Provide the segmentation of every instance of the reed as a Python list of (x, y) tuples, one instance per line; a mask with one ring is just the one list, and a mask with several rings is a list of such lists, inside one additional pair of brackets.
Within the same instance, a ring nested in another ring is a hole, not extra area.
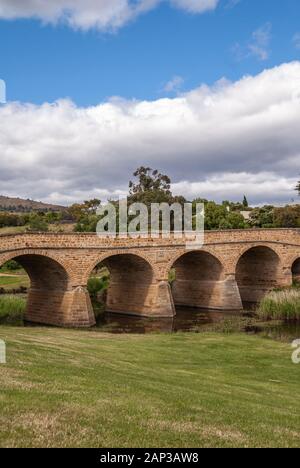
[(26, 300), (23, 298), (11, 295), (5, 296), (0, 296), (0, 323), (19, 324), (17, 323), (23, 322), (23, 319), (26, 307)]
[(270, 292), (261, 302), (259, 307), (258, 312), (259, 317), (265, 320), (277, 320), (296, 321), (300, 321), (300, 289), (285, 289), (287, 290), (276, 291)]

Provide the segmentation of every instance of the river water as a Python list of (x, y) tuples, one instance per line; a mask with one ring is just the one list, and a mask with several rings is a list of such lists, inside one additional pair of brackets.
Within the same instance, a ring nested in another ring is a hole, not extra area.
[(177, 308), (177, 314), (174, 318), (156, 319), (144, 318), (132, 316), (106, 313), (101, 314), (97, 320), (97, 329), (109, 333), (133, 333), (138, 334), (155, 333), (159, 332), (164, 333), (170, 333), (187, 332), (200, 333), (210, 331), (224, 333), (229, 333), (238, 331), (250, 334), (264, 334), (272, 338), (289, 341), (293, 339), (300, 338), (300, 323), (268, 322), (263, 322), (257, 319), (252, 311), (246, 312), (239, 314), (235, 312), (225, 312), (187, 308)]

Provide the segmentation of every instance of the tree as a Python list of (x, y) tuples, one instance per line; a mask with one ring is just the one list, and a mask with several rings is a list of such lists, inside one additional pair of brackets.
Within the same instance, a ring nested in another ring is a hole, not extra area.
[(61, 221), (63, 217), (63, 213), (61, 212), (56, 212), (50, 211), (46, 213), (45, 218), (45, 219), (48, 224), (59, 224)]
[[(183, 196), (173, 196), (171, 189), (171, 180), (168, 175), (161, 174), (158, 170), (154, 170), (148, 167), (141, 167), (136, 170), (133, 175), (137, 178), (136, 182), (129, 181), (129, 193), (128, 202), (129, 204), (138, 203), (142, 203), (146, 205), (150, 213), (151, 204), (157, 204), (166, 203), (169, 205), (173, 205), (174, 203), (178, 203), (183, 206), (186, 201)], [(175, 221), (173, 212), (171, 212), (171, 230), (174, 229)], [(162, 220), (161, 214), (159, 219)], [(149, 218), (149, 226), (150, 224), (150, 216)]]
[(2, 268), (3, 270), (12, 271), (20, 270), (22, 268), (20, 264), (13, 260), (11, 260), (4, 264)]
[(296, 188), (295, 189), (298, 193), (299, 197), (300, 195), (300, 180), (297, 184)]
[(150, 192), (161, 192), (167, 195), (171, 195), (171, 181), (169, 177), (158, 172), (158, 170), (152, 170), (151, 168), (142, 166), (133, 173), (134, 177), (138, 178), (138, 181), (135, 183), (131, 181), (129, 183), (129, 190), (130, 197), (132, 197)]
[(88, 281), (88, 291), (91, 296), (95, 299), (99, 293), (100, 293), (108, 289), (109, 285), (109, 278), (108, 276), (104, 276), (101, 278), (95, 277), (91, 277)]
[(274, 227), (274, 207), (270, 205), (267, 205), (262, 207), (253, 209), (251, 212), (249, 222), (250, 226), (258, 228), (270, 228)]
[(274, 211), (274, 224), (276, 227), (283, 228), (289, 228), (300, 227), (300, 205), (296, 205), (294, 206), (288, 206), (281, 208), (275, 208)]
[(231, 229), (244, 229), (246, 225), (245, 221), (242, 215), (235, 211), (230, 211), (227, 203), (218, 204), (212, 201), (197, 199), (193, 201), (193, 205), (196, 203), (204, 203), (205, 207), (205, 230)]
[(83, 218), (90, 215), (95, 215), (98, 207), (101, 205), (101, 201), (98, 199), (93, 199), (91, 200), (85, 201), (84, 203), (80, 204), (77, 203), (70, 206), (68, 210), (69, 213), (74, 220), (78, 222)]
[(243, 203), (244, 208), (248, 208), (249, 206), (248, 200), (247, 199), (245, 195), (244, 194)]
[(38, 232), (47, 232), (48, 230), (48, 225), (46, 221), (43, 216), (37, 213), (34, 213), (30, 215), (29, 220), (29, 225), (28, 229), (29, 231)]
[(176, 202), (182, 204), (186, 201), (184, 197), (180, 196), (173, 196), (171, 189), (171, 180), (168, 175), (161, 174), (158, 170), (154, 170), (148, 167), (141, 166), (133, 174), (138, 180), (135, 182), (129, 181), (129, 195), (128, 199), (130, 203), (140, 202), (150, 206), (151, 203), (163, 203), (163, 202), (171, 204)]

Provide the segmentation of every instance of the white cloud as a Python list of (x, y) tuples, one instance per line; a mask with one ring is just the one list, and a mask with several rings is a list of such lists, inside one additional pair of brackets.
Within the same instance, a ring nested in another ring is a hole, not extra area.
[(300, 32), (299, 32), (295, 34), (293, 38), (293, 42), (295, 47), (300, 50)]
[[(158, 6), (163, 0), (0, 0), (0, 18), (8, 19), (25, 18), (37, 18), (43, 21), (52, 23), (63, 22), (75, 28), (86, 30), (93, 28), (101, 30), (118, 29), (129, 21), (146, 12)], [(171, 5), (182, 9), (192, 13), (202, 13), (215, 8), (220, 0), (169, 0)]]
[(258, 58), (263, 61), (269, 59), (269, 47), (271, 40), (271, 36), (272, 26), (270, 23), (266, 23), (265, 25), (255, 31), (252, 36), (253, 40), (248, 46), (250, 53)]
[(188, 12), (195, 13), (201, 13), (205, 11), (211, 10), (216, 8), (218, 4), (219, 0), (170, 0), (171, 4), (179, 8), (181, 8), (188, 11)]
[[(183, 181), (173, 185), (173, 192), (177, 195), (184, 193), (191, 200), (204, 194), (207, 199), (219, 201), (226, 200), (241, 200), (244, 193), (247, 197), (251, 204), (258, 204), (262, 205), (272, 203), (286, 203), (293, 202), (296, 197), (296, 192), (292, 193), (292, 189), (296, 186), (297, 178), (293, 177), (284, 177), (272, 172), (263, 172), (256, 174), (242, 172), (238, 173), (229, 173), (214, 175), (204, 181), (198, 182)], [(263, 185), (263, 190), (259, 190), (259, 184)]]
[(170, 81), (166, 83), (163, 89), (166, 93), (178, 92), (181, 88), (184, 83), (184, 79), (180, 76), (176, 75)]
[(68, 202), (97, 195), (101, 198), (126, 192), (128, 181), (134, 169), (140, 165), (149, 165), (169, 174), (172, 178), (176, 191), (183, 190), (186, 195), (223, 198), (241, 198), (244, 193), (250, 194), (252, 202), (288, 202), (295, 194), (293, 188), (299, 175), (300, 149), (300, 62), (293, 62), (266, 71), (254, 77), (248, 76), (234, 83), (222, 80), (211, 87), (204, 85), (179, 97), (152, 101), (140, 101), (112, 100), (93, 107), (79, 108), (67, 100), (39, 106), (29, 104), (9, 103), (0, 108), (0, 190), (3, 194), (28, 196), (44, 200)]
[(233, 49), (238, 59), (240, 60), (251, 57), (255, 57), (261, 61), (265, 61), (269, 59), (270, 53), (270, 45), (272, 37), (272, 24), (268, 22), (253, 32), (251, 40), (244, 46), (238, 43), (237, 43)]

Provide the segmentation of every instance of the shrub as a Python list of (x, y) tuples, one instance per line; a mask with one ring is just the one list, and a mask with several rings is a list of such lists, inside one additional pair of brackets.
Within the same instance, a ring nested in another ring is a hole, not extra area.
[(88, 282), (88, 289), (89, 293), (92, 297), (96, 297), (100, 292), (105, 291), (108, 287), (109, 283), (109, 279), (106, 275), (101, 278), (95, 277), (91, 277)]
[(13, 271), (20, 270), (22, 267), (21, 268), (20, 264), (13, 260), (9, 261), (3, 265), (2, 269), (6, 271)]
[(29, 226), (28, 230), (34, 232), (47, 232), (48, 230), (48, 225), (46, 221), (43, 216), (36, 213), (34, 213), (30, 215), (29, 222)]

